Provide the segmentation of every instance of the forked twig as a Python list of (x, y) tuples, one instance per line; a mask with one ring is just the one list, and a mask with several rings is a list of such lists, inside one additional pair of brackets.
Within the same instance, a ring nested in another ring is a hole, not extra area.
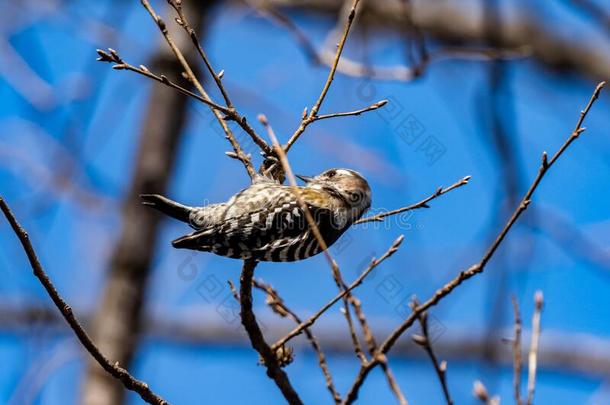
[(228, 108), (233, 109), (233, 104), (228, 95), (222, 81), (223, 71), (220, 73), (216, 73), (202, 47), (195, 30), (190, 25), (183, 9), (181, 0), (168, 0), (168, 2), (178, 15), (176, 22), (186, 31), (198, 52), (207, 69), (211, 75), (223, 97)]
[(346, 290), (342, 291), (338, 294), (314, 314), (306, 320), (302, 322), (294, 329), (289, 333), (275, 343), (272, 347), (276, 348), (283, 345), (296, 336), (303, 332), (304, 329), (309, 327), (314, 324), (317, 319), (331, 307), (348, 293), (360, 285), (369, 274), (380, 264), (395, 253), (404, 239), (403, 234), (396, 239), (388, 250), (378, 259), (372, 259), (372, 260), (364, 271), (350, 284)]
[[(537, 175), (522, 199), (505, 225), (479, 262), (462, 271), (453, 279), (444, 286), (436, 291), (434, 295), (422, 304), (414, 308), (410, 316), (392, 332), (379, 348), (378, 353), (386, 355), (400, 337), (416, 320), (418, 315), (435, 305), (465, 281), (482, 272), (487, 264), (503, 241), (512, 227), (527, 208), (534, 193), (547, 172), (565, 151), (586, 129), (582, 127), (583, 121), (605, 85), (605, 82), (601, 82), (596, 87), (584, 110), (581, 111), (579, 118), (572, 133), (551, 159), (549, 160), (546, 152), (542, 153), (541, 163)], [(359, 390), (370, 371), (380, 364), (379, 359), (375, 356), (369, 363), (361, 367), (343, 403), (349, 404), (357, 399)]]
[[(446, 375), (447, 369), (447, 365), (446, 361), (439, 362), (437, 357), (433, 349), (429, 333), (428, 314), (423, 312), (418, 315), (418, 320), (420, 324), (422, 332), (422, 335), (413, 335), (412, 338), (414, 342), (424, 348), (432, 363), (442, 388), (447, 405), (454, 405), (448, 388)], [(411, 304), (412, 309), (420, 305), (415, 298)]]
[[(253, 285), (267, 294), (267, 304), (271, 307), (273, 311), (283, 317), (288, 317), (299, 325), (302, 321), (299, 316), (287, 306), (276, 290), (270, 285), (263, 282), (264, 281), (253, 279)], [(341, 403), (341, 397), (334, 385), (332, 377), (324, 354), (319, 341), (310, 329), (306, 328), (304, 332), (318, 358), (318, 362), (324, 376), (326, 383), (326, 385), (332, 396), (335, 403)]]
[[(273, 146), (288, 180), (292, 191), (300, 207), (303, 212), (309, 226), (309, 230), (312, 232), (332, 271), (333, 278), (340, 291), (347, 291), (347, 287), (344, 282), (338, 265), (330, 253), (327, 245), (297, 185), (296, 179), (292, 171), (285, 152), (280, 145), (272, 129), (264, 115), (259, 115), (259, 121), (266, 127)], [(367, 361), (355, 330), (349, 307), (348, 298), (350, 293), (348, 292), (342, 297), (343, 303), (343, 313), (347, 322), (355, 353), (363, 364)]]
[(203, 49), (195, 31), (190, 25), (183, 9), (181, 0), (168, 0), (168, 2), (178, 15), (176, 21), (185, 31), (188, 35), (211, 76), (215, 82), (225, 101), (229, 112), (227, 116), (238, 123), (246, 133), (250, 136), (254, 143), (258, 145), (261, 150), (267, 156), (272, 155), (272, 149), (256, 132), (248, 123), (245, 117), (241, 116), (234, 106), (222, 82), (222, 78), (224, 71), (217, 73), (211, 64), (207, 55)]
[[(374, 355), (377, 348), (377, 343), (370, 326), (368, 323), (359, 299), (353, 295), (350, 295), (348, 300), (354, 309), (354, 311), (362, 329), (365, 341), (368, 347), (369, 354)], [(381, 359), (380, 365), (388, 383), (390, 389), (396, 397), (400, 405), (408, 405), (408, 402), (390, 368), (388, 360), (385, 357)]]
[(225, 114), (230, 114), (230, 109), (214, 102), (210, 99), (197, 94), (171, 81), (164, 74), (158, 75), (152, 72), (144, 65), (137, 67), (128, 63), (121, 58), (116, 50), (109, 48), (107, 51), (100, 49), (95, 50), (98, 54), (98, 61), (113, 63), (115, 64), (111, 67), (116, 70), (126, 70), (134, 72), (161, 83), (178, 91), (183, 94), (193, 98), (207, 105), (213, 109), (217, 110)]
[(283, 147), (284, 152), (288, 152), (290, 149), (303, 133), (309, 124), (315, 121), (319, 110), (326, 96), (334, 78), (341, 55), (355, 17), (357, 7), (360, 0), (353, 0), (352, 6), (343, 29), (342, 35), (338, 43), (334, 58), (330, 68), (329, 74), (321, 92), (317, 100), (309, 112), (309, 114), (304, 114), (304, 115), (299, 126)]

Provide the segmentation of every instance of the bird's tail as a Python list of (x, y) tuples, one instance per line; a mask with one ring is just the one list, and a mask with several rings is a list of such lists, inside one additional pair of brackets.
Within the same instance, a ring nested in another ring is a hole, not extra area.
[(207, 251), (209, 250), (209, 247), (205, 246), (205, 237), (202, 237), (201, 232), (195, 232), (188, 235), (183, 236), (172, 241), (172, 247), (180, 249), (191, 249)]
[(189, 223), (189, 216), (192, 208), (178, 203), (160, 195), (154, 194), (141, 194), (140, 196), (143, 205), (149, 206), (165, 214), (183, 222)]

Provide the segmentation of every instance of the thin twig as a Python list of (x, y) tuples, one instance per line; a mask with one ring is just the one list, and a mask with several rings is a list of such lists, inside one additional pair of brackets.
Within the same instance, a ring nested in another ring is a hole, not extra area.
[(521, 338), (522, 326), (518, 302), (515, 296), (513, 296), (512, 301), (514, 312), (514, 338), (512, 343), (514, 360), (513, 361), (514, 374), (513, 378), (514, 394), (516, 405), (522, 405), (521, 392), (521, 382), (522, 360)]
[[(180, 50), (175, 43), (169, 32), (165, 23), (161, 17), (154, 11), (148, 0), (141, 0), (141, 3), (148, 12), (157, 25), (174, 54), (181, 65), (188, 80), (192, 83), (203, 98), (211, 101), (210, 97), (206, 92)], [(213, 107), (212, 112), (216, 117), (235, 153), (243, 164), (251, 179), (255, 179), (257, 175), (256, 171), (253, 166), (250, 157), (244, 153), (228, 125), (223, 114)], [(247, 131), (244, 127), (246, 122), (244, 118), (240, 117), (237, 121), (239, 125)], [(234, 109), (230, 109), (233, 113), (237, 114)], [(238, 117), (235, 114), (234, 119)]]
[[(418, 315), (435, 305), (465, 281), (482, 272), (512, 227), (526, 209), (530, 202), (533, 195), (541, 181), (550, 168), (570, 145), (585, 130), (582, 126), (584, 119), (606, 83), (601, 81), (596, 87), (584, 110), (582, 110), (576, 125), (570, 136), (550, 160), (548, 160), (547, 153), (543, 152), (538, 173), (519, 204), (505, 225), (479, 262), (460, 272), (456, 277), (441, 288), (437, 290), (433, 296), (413, 310), (410, 316), (390, 334), (378, 349), (378, 354), (385, 354), (389, 351), (399, 338), (416, 320)], [(349, 404), (357, 399), (359, 390), (370, 371), (380, 364), (376, 356), (369, 363), (361, 367), (343, 403)]]
[(113, 63), (115, 64), (111, 67), (116, 70), (128, 70), (134, 72), (161, 83), (178, 91), (183, 94), (193, 98), (207, 105), (212, 108), (227, 114), (231, 113), (229, 109), (197, 94), (171, 81), (164, 75), (159, 75), (152, 73), (144, 64), (137, 67), (126, 62), (121, 58), (116, 50), (109, 48), (108, 51), (97, 49), (98, 57), (98, 61)]
[(181, 0), (168, 0), (168, 2), (178, 15), (176, 22), (186, 31), (198, 52), (207, 69), (213, 78), (225, 101), (230, 113), (226, 114), (233, 120), (236, 121), (266, 155), (270, 155), (273, 151), (270, 147), (256, 132), (248, 123), (246, 119), (238, 113), (229, 97), (227, 92), (222, 82), (222, 77), (224, 73), (216, 73), (203, 49), (195, 31), (189, 24), (182, 7)]
[[(350, 295), (348, 299), (349, 302), (352, 306), (362, 329), (365, 341), (368, 347), (369, 354), (374, 355), (377, 348), (377, 343), (370, 326), (363, 311), (361, 303), (357, 297)], [(400, 405), (408, 405), (408, 402), (390, 368), (388, 360), (385, 356), (381, 359), (381, 363), (380, 365), (388, 383), (390, 389), (396, 397)]]
[(319, 96), (316, 102), (313, 106), (308, 114), (304, 115), (299, 126), (283, 147), (283, 151), (287, 152), (303, 133), (309, 124), (315, 121), (315, 118), (326, 96), (334, 78), (340, 58), (355, 16), (359, 0), (353, 0), (352, 6), (344, 26), (343, 33), (338, 43), (334, 58), (327, 79)]
[(0, 208), (7, 219), (17, 237), (18, 237), (27, 256), (34, 274), (38, 279), (82, 345), (108, 374), (121, 382), (126, 389), (136, 392), (145, 402), (155, 405), (169, 405), (169, 403), (153, 392), (145, 382), (136, 379), (126, 370), (119, 366), (118, 362), (113, 364), (104, 356), (83, 328), (70, 307), (60, 295), (44, 270), (30, 241), (29, 236), (17, 221), (9, 207), (1, 196), (0, 198)]
[(198, 52), (207, 69), (213, 78), (225, 101), (228, 108), (232, 109), (233, 105), (222, 82), (222, 74), (216, 73), (202, 47), (195, 30), (190, 25), (182, 7), (182, 0), (168, 0), (168, 2), (178, 15), (176, 22), (186, 31)]
[(404, 239), (403, 234), (396, 239), (388, 250), (378, 259), (373, 258), (365, 270), (351, 283), (347, 289), (338, 294), (312, 316), (300, 324), (288, 334), (276, 342), (272, 347), (276, 348), (283, 345), (293, 338), (301, 333), (305, 329), (313, 325), (318, 318), (331, 307), (348, 293), (360, 285), (369, 274), (380, 264), (395, 253)]
[(471, 177), (472, 176), (466, 176), (460, 180), (450, 186), (446, 188), (440, 187), (430, 196), (414, 204), (394, 210), (387, 212), (368, 217), (362, 218), (354, 222), (354, 224), (358, 224), (375, 221), (380, 221), (384, 218), (390, 216), (399, 214), (411, 210), (430, 207), (428, 204), (429, 202), (454, 189), (458, 188), (467, 184)]
[[(432, 363), (442, 388), (447, 405), (452, 405), (453, 401), (451, 398), (448, 387), (446, 373), (447, 369), (447, 365), (446, 361), (439, 362), (437, 357), (433, 349), (429, 334), (428, 315), (426, 312), (421, 312), (417, 317), (421, 327), (422, 335), (413, 335), (412, 338), (414, 342), (424, 348)], [(419, 304), (415, 298), (411, 304), (411, 308), (416, 308)]]
[(541, 313), (543, 306), (543, 294), (541, 291), (537, 291), (534, 296), (535, 304), (535, 309), (532, 318), (532, 329), (530, 349), (528, 359), (528, 381), (526, 405), (532, 405), (533, 403), (536, 380), (537, 360), (537, 356), (540, 334), (540, 327)]
[[(297, 185), (296, 179), (289, 164), (286, 154), (280, 145), (266, 117), (261, 114), (258, 119), (267, 130), (275, 151), (279, 159), (284, 172), (285, 172), (291, 188), (308, 223), (309, 227), (332, 270), (333, 279), (340, 291), (346, 291), (347, 287), (343, 279), (338, 265), (328, 250), (328, 246), (322, 236), (309, 208), (305, 202)], [(350, 293), (348, 291), (343, 298), (343, 313), (347, 322), (355, 353), (363, 365), (367, 361), (356, 333), (351, 314), (348, 299)]]
[[(222, 112), (227, 118), (234, 117), (235, 111), (212, 101), (211, 99), (197, 94), (171, 81), (164, 75), (159, 75), (152, 73), (144, 64), (137, 67), (126, 62), (119, 56), (116, 50), (109, 48), (107, 52), (98, 48), (97, 52), (99, 56), (97, 60), (104, 62), (114, 63), (112, 68), (116, 70), (126, 70), (134, 72), (161, 83), (201, 102), (209, 106), (215, 113)], [(243, 152), (238, 143), (233, 144), (230, 137), (229, 139), (234, 146), (239, 146), (234, 148), (234, 153), (226, 153), (231, 157), (242, 162), (251, 177), (256, 175), (249, 156)]]
[(331, 118), (351, 116), (358, 116), (363, 113), (375, 110), (380, 108), (387, 104), (388, 100), (384, 99), (373, 104), (367, 107), (352, 111), (335, 113), (326, 114), (322, 115), (318, 115), (314, 117), (313, 121), (318, 121)]
[[(283, 317), (288, 317), (299, 325), (302, 321), (295, 312), (288, 308), (283, 300), (272, 286), (263, 282), (264, 281), (253, 279), (253, 286), (265, 292), (268, 296), (267, 303), (274, 311)], [(304, 332), (318, 358), (318, 362), (324, 376), (326, 383), (326, 385), (332, 396), (335, 403), (341, 403), (341, 397), (334, 385), (331, 373), (327, 362), (319, 341), (309, 328), (305, 328)]]
[(303, 404), (290, 382), (287, 375), (281, 367), (276, 356), (276, 350), (272, 349), (266, 342), (254, 314), (252, 306), (253, 301), (252, 294), (253, 275), (257, 262), (253, 260), (245, 260), (240, 278), (240, 290), (239, 294), (241, 309), (241, 321), (248, 335), (253, 348), (259, 353), (267, 370), (267, 374), (276, 384), (289, 404)]

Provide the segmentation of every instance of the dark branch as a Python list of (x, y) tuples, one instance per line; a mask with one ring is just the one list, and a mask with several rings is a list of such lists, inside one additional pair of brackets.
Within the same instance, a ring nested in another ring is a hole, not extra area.
[[(410, 316), (390, 334), (380, 347), (378, 351), (379, 355), (386, 355), (399, 338), (417, 319), (420, 314), (435, 305), (465, 281), (484, 271), (486, 265), (499, 247), (512, 227), (527, 208), (534, 193), (547, 172), (571, 144), (585, 130), (582, 126), (584, 119), (606, 83), (601, 81), (597, 86), (584, 110), (582, 110), (576, 125), (570, 136), (549, 161), (546, 152), (542, 153), (541, 163), (537, 175), (510, 218), (479, 262), (460, 272), (456, 277), (441, 288), (437, 290), (433, 296), (413, 310)], [(356, 400), (359, 390), (370, 371), (380, 364), (380, 359), (374, 357), (370, 362), (362, 367), (348, 393), (344, 403), (349, 404)]]
[(514, 396), (516, 405), (522, 405), (521, 392), (521, 382), (522, 360), (521, 338), (522, 326), (518, 303), (516, 297), (512, 296), (512, 301), (514, 312), (514, 339), (512, 343), (513, 351), (513, 365), (514, 373), (513, 378)]
[[(453, 403), (448, 388), (446, 375), (447, 367), (446, 361), (439, 362), (437, 357), (433, 349), (429, 334), (428, 316), (426, 312), (418, 313), (418, 320), (421, 326), (422, 331), (422, 335), (413, 335), (412, 338), (414, 342), (424, 348), (432, 363), (442, 388), (447, 404), (452, 405)], [(416, 307), (420, 304), (414, 299), (412, 303), (412, 308)]]
[(125, 388), (138, 393), (143, 400), (150, 404), (157, 405), (169, 405), (169, 403), (152, 391), (145, 382), (136, 379), (126, 370), (118, 365), (118, 363), (113, 364), (102, 354), (83, 328), (75, 316), (71, 308), (62, 298), (45, 272), (37, 256), (27, 233), (19, 224), (3, 198), (0, 198), (0, 208), (20, 241), (27, 256), (34, 274), (39, 280), (58, 309), (83, 346), (107, 373), (111, 375), (122, 383)]
[(414, 204), (394, 210), (376, 215), (368, 217), (362, 218), (354, 222), (354, 224), (358, 224), (375, 221), (381, 221), (383, 218), (416, 209), (425, 208), (429, 208), (429, 202), (454, 189), (458, 188), (467, 184), (471, 177), (472, 176), (467, 176), (453, 184), (447, 188), (439, 187), (433, 194), (426, 198)]
[[(272, 309), (276, 313), (282, 317), (288, 317), (298, 324), (302, 322), (299, 316), (286, 305), (284, 301), (277, 292), (271, 285), (267, 284), (260, 280), (253, 280), (253, 286), (267, 293), (267, 303)], [(305, 328), (304, 332), (306, 336), (317, 356), (319, 365), (323, 373), (326, 383), (326, 385), (332, 396), (335, 403), (341, 403), (341, 397), (334, 385), (331, 373), (329, 369), (327, 361), (319, 341), (309, 328)]]
[(287, 375), (282, 369), (278, 361), (276, 354), (277, 350), (273, 350), (266, 342), (259, 326), (256, 320), (253, 310), (252, 287), (254, 270), (258, 262), (251, 260), (245, 260), (240, 279), (240, 289), (239, 296), (241, 308), (241, 321), (248, 335), (252, 346), (260, 355), (264, 364), (267, 369), (267, 374), (276, 384), (289, 404), (303, 404), (290, 382)]

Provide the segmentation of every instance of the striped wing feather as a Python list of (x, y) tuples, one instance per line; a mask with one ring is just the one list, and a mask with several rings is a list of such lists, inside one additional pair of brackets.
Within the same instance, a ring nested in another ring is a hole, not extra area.
[[(232, 213), (210, 226), (178, 239), (173, 242), (174, 247), (214, 252), (219, 255), (237, 258), (251, 258), (268, 261), (291, 261), (300, 259), (319, 252), (319, 248), (310, 230), (306, 218), (293, 193), (288, 187), (279, 186), (260, 198), (255, 203), (251, 203), (256, 197), (247, 193), (248, 189), (243, 192), (231, 203), (236, 205), (240, 204), (251, 209), (237, 209), (228, 205), (226, 212)], [(301, 193), (325, 240), (330, 244), (336, 239), (332, 227), (328, 226), (331, 222), (332, 211), (324, 205), (326, 201), (323, 194), (316, 190), (300, 188)]]

